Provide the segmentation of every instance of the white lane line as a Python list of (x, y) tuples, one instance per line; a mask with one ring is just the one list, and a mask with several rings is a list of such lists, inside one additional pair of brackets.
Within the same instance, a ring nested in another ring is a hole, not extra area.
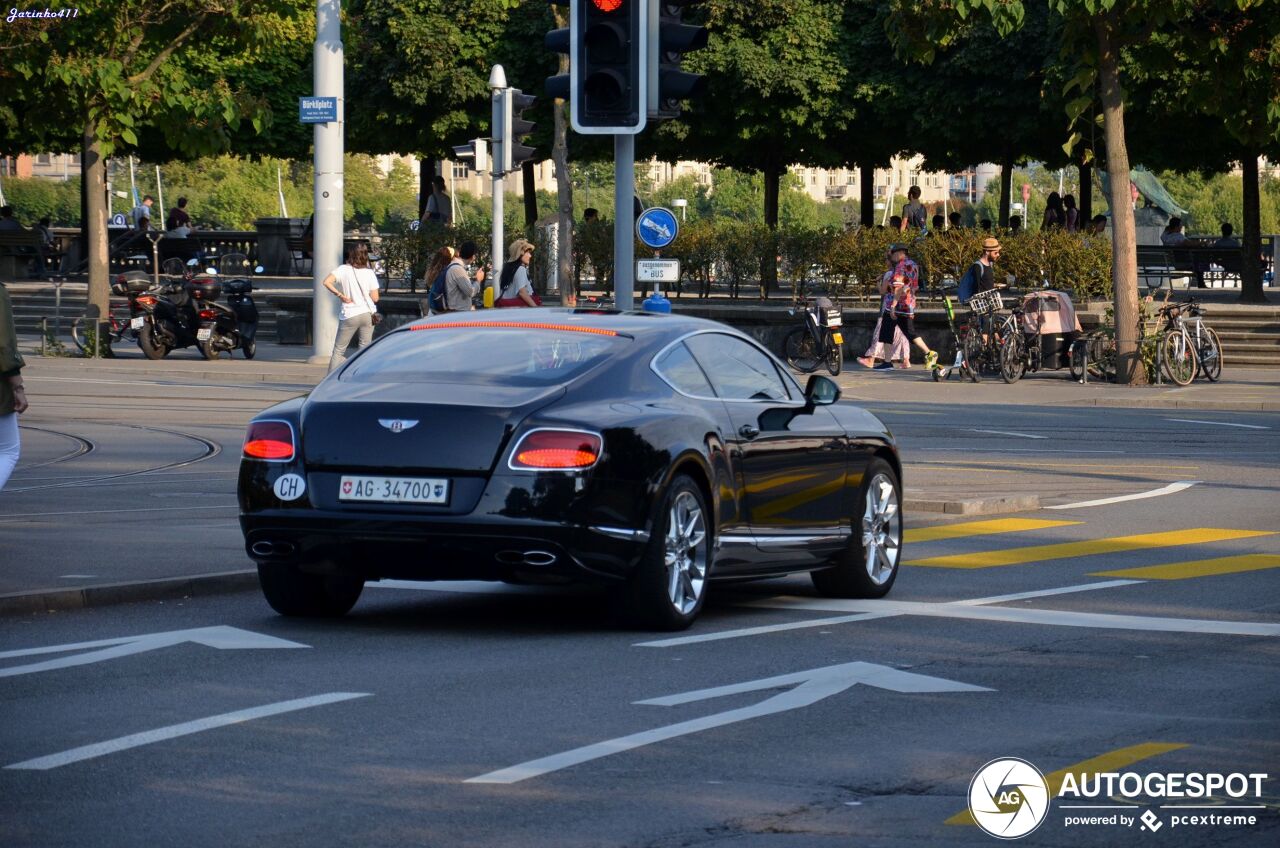
[(8, 519), (80, 515), (86, 515), (120, 513), (134, 513), (168, 511), (222, 510), (231, 509), (238, 509), (238, 504), (229, 504), (224, 506), (206, 506), (159, 508), (136, 508), (74, 511), (6, 514), (0, 517), (0, 523), (10, 523)]
[(1166, 418), (1165, 421), (1175, 422), (1201, 424), (1232, 427), (1260, 430), (1268, 430), (1272, 428), (1266, 426), (1243, 424), (1218, 421), (1214, 421), (1172, 418)]
[(1037, 435), (1011, 431), (1003, 431), (984, 429), (978, 429), (970, 428), (971, 432), (1021, 437), (1032, 439), (1046, 439), (1049, 437), (1042, 435)]
[[(1124, 450), (1055, 449), (1013, 448), (998, 448), (987, 452), (1010, 453), (1035, 453), (1058, 454), (1124, 454)], [(945, 451), (951, 453), (956, 451), (955, 447), (922, 447), (911, 448), (918, 451)], [(984, 452), (979, 449), (974, 452)]]
[(895, 612), (906, 615), (1014, 623), (1142, 631), (1253, 636), (1280, 636), (1280, 623), (1244, 622), (1090, 613), (1068, 611), (990, 606), (969, 606), (952, 603), (894, 602), (880, 600), (857, 600), (790, 598), (781, 598), (759, 602), (755, 606), (783, 609), (850, 613), (867, 612)]
[(8, 765), (5, 769), (22, 770), (47, 770), (133, 748), (217, 728), (313, 707), (365, 697), (369, 697), (372, 693), (336, 692), (276, 703), (214, 716), (134, 734)]
[(956, 605), (974, 606), (1010, 602), (1079, 592), (1113, 588), (1142, 583), (1148, 581), (1119, 579), (1051, 589), (1031, 591), (984, 598), (949, 602)]
[[(666, 648), (794, 630), (894, 617), (906, 614), (898, 611), (870, 611), (845, 616), (816, 619), (709, 633), (692, 636), (676, 637), (633, 644), (634, 647), (647, 647)], [(944, 603), (973, 606), (1111, 588), (1145, 582), (1138, 580), (1112, 580), (999, 596), (949, 602)], [(767, 600), (745, 604), (752, 607), (772, 607), (777, 606)]]
[(671, 647), (787, 631), (892, 617), (896, 617), (898, 613), (861, 613), (853, 615), (810, 620), (716, 632), (694, 636), (680, 637), (637, 643), (632, 646), (639, 647)]
[(1178, 481), (1158, 489), (1126, 495), (1088, 501), (1043, 507), (1047, 509), (1061, 510), (1108, 505), (1123, 502), (1146, 499), (1176, 493), (1185, 490), (1203, 481)]

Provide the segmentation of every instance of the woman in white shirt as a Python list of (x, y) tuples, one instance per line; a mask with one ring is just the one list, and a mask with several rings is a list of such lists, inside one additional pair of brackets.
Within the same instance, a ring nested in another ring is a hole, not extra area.
[(379, 297), (379, 287), (376, 275), (369, 263), (367, 245), (359, 244), (354, 248), (347, 264), (341, 265), (323, 279), (323, 286), (336, 296), (342, 303), (339, 326), (329, 365), (330, 372), (344, 361), (347, 348), (355, 336), (358, 351), (372, 342), (374, 324), (379, 320), (376, 307)]
[(518, 239), (510, 245), (508, 261), (503, 267), (500, 277), (500, 297), (495, 306), (533, 307), (541, 304), (533, 292), (528, 269), (533, 255), (534, 245), (525, 239)]

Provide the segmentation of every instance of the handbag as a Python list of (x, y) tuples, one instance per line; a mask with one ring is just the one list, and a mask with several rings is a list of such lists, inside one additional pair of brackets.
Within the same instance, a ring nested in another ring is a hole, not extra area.
[[(377, 311), (376, 305), (369, 296), (368, 291), (360, 283), (357, 272), (356, 283), (360, 288), (362, 294), (370, 308), (371, 320), (372, 325), (376, 326), (382, 322), (384, 316)], [(371, 269), (359, 269), (362, 270), (368, 270), (372, 273)]]

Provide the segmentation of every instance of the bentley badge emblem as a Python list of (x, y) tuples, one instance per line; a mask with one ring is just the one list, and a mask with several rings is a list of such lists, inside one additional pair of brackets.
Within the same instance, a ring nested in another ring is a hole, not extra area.
[(379, 419), (379, 424), (393, 433), (399, 433), (414, 427), (420, 422), (417, 420), (391, 419)]

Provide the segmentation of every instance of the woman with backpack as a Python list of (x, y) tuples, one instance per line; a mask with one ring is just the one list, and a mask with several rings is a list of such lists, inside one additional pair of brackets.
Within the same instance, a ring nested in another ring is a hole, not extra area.
[(449, 246), (443, 246), (434, 254), (424, 276), (424, 281), (428, 288), (428, 315), (442, 314), (446, 310), (443, 306), (443, 298), (445, 290), (445, 271), (456, 254), (455, 250)]
[(541, 305), (540, 301), (533, 292), (528, 270), (534, 251), (534, 245), (523, 238), (517, 240), (510, 245), (508, 260), (502, 269), (500, 276), (500, 295), (494, 306), (499, 307), (533, 307)]

